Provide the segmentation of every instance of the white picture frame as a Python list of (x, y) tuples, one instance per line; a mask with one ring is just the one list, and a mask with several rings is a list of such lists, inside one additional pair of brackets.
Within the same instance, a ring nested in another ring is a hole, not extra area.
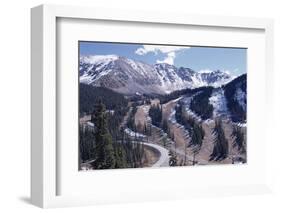
[[(43, 208), (54, 207), (84, 205), (89, 205), (103, 203), (107, 203), (149, 200), (173, 199), (171, 196), (160, 196), (163, 191), (155, 189), (151, 196), (146, 197), (141, 194), (136, 195), (124, 193), (121, 197), (118, 193), (113, 193), (106, 200), (103, 196), (95, 195), (91, 196), (87, 195), (58, 195), (58, 175), (60, 167), (57, 166), (58, 152), (56, 123), (57, 125), (57, 88), (59, 83), (57, 79), (57, 21), (59, 18), (89, 20), (112, 21), (142, 23), (150, 23), (171, 26), (197, 26), (211, 28), (223, 28), (231, 31), (233, 29), (250, 29), (263, 31), (265, 45), (263, 74), (266, 76), (265, 80), (265, 87), (264, 91), (266, 104), (264, 106), (267, 112), (266, 117), (265, 147), (269, 148), (271, 134), (269, 126), (271, 109), (273, 101), (269, 92), (273, 81), (273, 21), (269, 19), (246, 18), (236, 17), (224, 17), (166, 13), (157, 13), (142, 11), (129, 11), (95, 8), (67, 6), (42, 5), (31, 9), (31, 54), (32, 62), (31, 79), (32, 83), (31, 94), (32, 99), (31, 108), (31, 199), (33, 204)], [(231, 185), (221, 184), (220, 186), (200, 187), (198, 183), (194, 183), (194, 188), (184, 188), (180, 191), (177, 187), (169, 186), (167, 190), (174, 195), (176, 193), (175, 199), (202, 196), (224, 195), (262, 193), (271, 191), (271, 176), (270, 154), (268, 151), (265, 155), (266, 160), (265, 166), (261, 168), (266, 177), (257, 183), (251, 184), (235, 184)], [(159, 173), (161, 170), (154, 170), (153, 173)], [(131, 174), (137, 172), (141, 175), (140, 171), (132, 171)], [(175, 172), (179, 169), (172, 169)], [(181, 167), (181, 172), (185, 169)]]

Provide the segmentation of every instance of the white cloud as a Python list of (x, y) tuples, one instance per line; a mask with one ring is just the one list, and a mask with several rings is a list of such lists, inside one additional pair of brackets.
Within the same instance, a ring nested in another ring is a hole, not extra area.
[(174, 64), (174, 60), (176, 56), (175, 53), (176, 52), (169, 52), (165, 58), (163, 59), (165, 60), (157, 60), (157, 63), (161, 63)]
[(167, 55), (165, 57), (163, 60), (157, 60), (157, 63), (163, 63), (174, 64), (174, 60), (176, 57), (176, 52), (182, 50), (189, 49), (190, 47), (169, 46), (152, 45), (143, 45), (143, 46), (139, 48), (134, 52), (139, 55), (144, 55), (150, 52), (153, 52), (156, 56), (159, 52)]

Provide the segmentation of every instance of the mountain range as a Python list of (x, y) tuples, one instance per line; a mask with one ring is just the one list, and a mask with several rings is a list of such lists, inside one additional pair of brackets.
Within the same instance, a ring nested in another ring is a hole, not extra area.
[(197, 71), (184, 67), (176, 67), (176, 66), (164, 63), (153, 64), (153, 65), (123, 57), (115, 55), (92, 55), (90, 56), (81, 56), (79, 67), (80, 83), (96, 86), (106, 87), (120, 93), (127, 94), (145, 93), (146, 94), (168, 94), (174, 91), (189, 88), (197, 88), (205, 86), (219, 87), (233, 80), (235, 77), (226, 71), (216, 70), (213, 71), (209, 70)]

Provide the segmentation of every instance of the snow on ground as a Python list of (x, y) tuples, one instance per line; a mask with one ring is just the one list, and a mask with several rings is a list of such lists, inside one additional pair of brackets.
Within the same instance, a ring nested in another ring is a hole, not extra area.
[(103, 76), (107, 75), (113, 70), (111, 69), (107, 69), (101, 72), (98, 72), (98, 70), (95, 70), (95, 74), (93, 75), (89, 75), (88, 72), (85, 72), (81, 77), (80, 75), (79, 81), (80, 79), (80, 83), (89, 84), (90, 84), (99, 79)]
[(195, 119), (199, 122), (203, 121), (202, 120), (200, 116), (195, 113), (188, 107), (186, 107), (185, 110), (188, 115)]
[[(80, 62), (83, 63), (90, 64), (92, 65), (88, 67), (86, 72), (81, 76), (80, 77), (80, 81), (81, 83), (90, 84), (102, 77), (102, 76), (107, 75), (113, 70), (111, 69), (103, 69), (108, 66), (109, 63), (118, 59), (119, 57), (116, 55), (90, 55), (88, 56), (81, 56), (80, 58)], [(93, 71), (90, 75), (89, 73), (89, 71), (90, 73), (95, 66), (94, 73)]]
[(235, 99), (237, 100), (239, 104), (243, 109), (244, 110), (246, 110), (246, 93), (241, 90), (241, 88), (237, 88), (235, 95)]
[(224, 94), (224, 90), (220, 88), (214, 90), (210, 98), (209, 97), (209, 102), (212, 106), (213, 105), (214, 110), (213, 111), (213, 117), (222, 116), (226, 116), (228, 115), (227, 102)]
[(178, 123), (177, 122), (175, 116), (175, 112), (176, 112), (174, 108), (172, 108), (171, 111), (170, 117), (167, 119), (178, 128), (183, 130), (184, 134), (183, 132), (184, 136), (188, 136), (189, 134), (188, 130), (187, 129), (186, 130), (184, 126)]
[[(181, 97), (177, 99), (176, 99), (170, 102), (174, 103), (178, 102), (180, 99), (184, 104), (185, 110), (187, 114), (193, 118), (194, 118), (199, 122), (203, 121), (202, 120), (197, 114), (190, 110), (190, 103), (192, 99), (192, 97)], [(173, 124), (177, 124), (178, 128), (182, 128), (183, 129), (184, 127), (182, 125), (178, 124), (175, 117), (175, 112), (176, 114), (175, 108), (172, 108), (171, 111), (170, 116), (168, 120)]]
[[(160, 154), (158, 161), (153, 164), (152, 167), (158, 167), (169, 166), (169, 151), (165, 148), (159, 145), (145, 142), (131, 141), (134, 143), (140, 143), (146, 146), (148, 146), (158, 151)], [(132, 137), (139, 137), (141, 138), (146, 137), (145, 135), (135, 132), (128, 128), (126, 128), (124, 132)]]
[(80, 75), (79, 81), (80, 79), (80, 83), (89, 84), (92, 82), (92, 76), (90, 76), (86, 73), (84, 73), (81, 77)]
[(242, 127), (247, 127), (247, 123), (235, 123), (237, 126)]
[(84, 56), (80, 57), (80, 62), (85, 63), (91, 64), (102, 63), (108, 63), (114, 60), (117, 60), (118, 58), (118, 56), (116, 55), (90, 55), (88, 56)]
[(200, 74), (198, 75), (199, 74), (195, 75), (191, 76), (191, 77), (193, 84), (192, 88), (196, 88), (204, 86), (207, 86), (207, 83), (203, 81)]
[[(184, 104), (186, 113), (190, 116), (195, 119), (199, 122), (203, 121), (202, 120), (201, 117), (194, 112), (190, 109), (190, 104), (193, 97), (192, 95), (191, 97), (187, 97), (183, 99), (182, 100)], [(195, 95), (199, 94), (199, 92), (195, 94)]]
[(124, 131), (125, 133), (132, 137), (137, 137), (141, 138), (146, 137), (146, 136), (140, 133), (135, 132), (132, 130), (128, 128), (127, 127)]
[(180, 97), (171, 101), (173, 103), (177, 102), (183, 98), (184, 97)]
[(93, 123), (89, 121), (88, 120), (86, 124), (90, 127), (94, 128), (95, 127), (94, 123)]
[(168, 118), (169, 122), (170, 120), (172, 124), (176, 124), (177, 122), (175, 118), (175, 114), (176, 112), (174, 108), (171, 109), (170, 117)]

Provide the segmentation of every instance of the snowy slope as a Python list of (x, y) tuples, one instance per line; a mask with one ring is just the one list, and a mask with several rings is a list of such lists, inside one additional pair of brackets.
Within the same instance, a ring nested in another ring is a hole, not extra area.
[(243, 92), (241, 88), (237, 88), (236, 92), (235, 93), (235, 98), (239, 104), (243, 109), (244, 110), (246, 110), (246, 93), (244, 91)]
[[(237, 78), (221, 87), (213, 88), (212, 92), (209, 98), (209, 104), (213, 106), (213, 110), (212, 115), (209, 119), (213, 119), (218, 117), (231, 119), (233, 122), (242, 124), (243, 126), (246, 122), (247, 99), (246, 88), (246, 73)], [(202, 115), (194, 113), (191, 109), (190, 104), (194, 97), (198, 95), (205, 88), (201, 88), (198, 92), (190, 96), (182, 97), (180, 101), (183, 103), (185, 111), (191, 116), (200, 122), (202, 119)]]
[(213, 117), (222, 116), (226, 116), (228, 115), (227, 102), (224, 94), (224, 90), (221, 88), (217, 88), (219, 89), (214, 89), (210, 98), (209, 97), (209, 102), (213, 107)]
[(151, 65), (123, 57), (112, 55), (96, 55), (92, 56), (84, 56), (80, 57), (80, 65), (79, 69), (80, 75), (80, 83), (90, 84), (96, 86), (104, 86), (119, 92), (128, 94), (139, 93), (150, 93), (165, 94), (170, 92), (187, 88), (197, 88), (203, 86), (213, 86), (217, 87), (232, 80), (233, 76), (226, 72), (217, 70), (215, 71), (203, 71), (197, 72), (189, 68), (182, 67), (178, 68), (172, 65), (163, 63)]

